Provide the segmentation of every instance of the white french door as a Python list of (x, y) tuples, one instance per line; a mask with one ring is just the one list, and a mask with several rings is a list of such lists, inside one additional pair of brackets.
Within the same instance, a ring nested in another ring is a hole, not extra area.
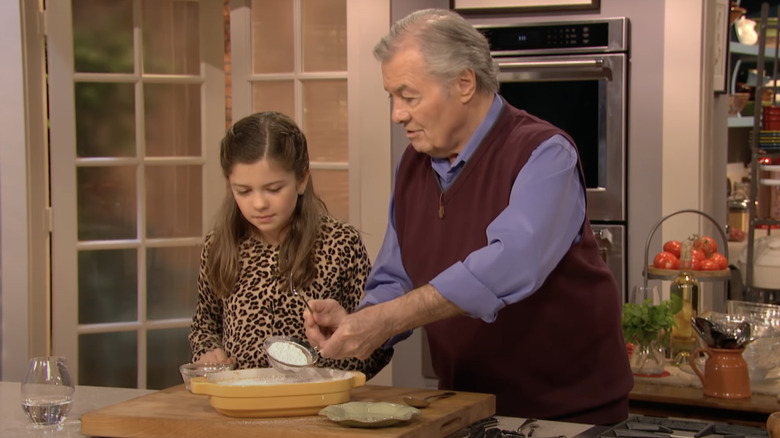
[(51, 206), (52, 215), (51, 324), (52, 353), (66, 357), (80, 384), (104, 386), (162, 388), (181, 383), (177, 367), (191, 358), (187, 335), (197, 296), (196, 283), (200, 245), (225, 188), (218, 167), (218, 147), (225, 125), (224, 27), (223, 0), (49, 0), (46, 5), (49, 94)]

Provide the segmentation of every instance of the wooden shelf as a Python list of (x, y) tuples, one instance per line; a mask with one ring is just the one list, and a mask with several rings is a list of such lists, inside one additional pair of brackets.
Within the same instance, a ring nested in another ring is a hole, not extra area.
[(633, 388), (629, 396), (629, 409), (631, 413), (669, 417), (679, 417), (692, 418), (711, 421), (722, 421), (753, 426), (765, 427), (767, 415), (776, 411), (780, 411), (780, 404), (776, 396), (763, 394), (754, 394), (748, 399), (724, 399), (705, 396), (700, 388), (671, 386), (635, 380)]
[(752, 128), (754, 123), (754, 116), (742, 116), (738, 117), (736, 116), (732, 116), (728, 118), (728, 127), (733, 128), (731, 127), (740, 128)]
[[(731, 54), (747, 56), (757, 57), (759, 52), (759, 48), (758, 44), (754, 45), (746, 45), (732, 40), (729, 44), (729, 49)], [(768, 58), (774, 58), (776, 47), (765, 47), (764, 56)]]
[[(696, 270), (692, 271), (693, 277), (701, 281), (720, 281), (730, 279), (730, 269), (725, 269), (723, 270)], [(680, 270), (671, 270), (655, 268), (653, 265), (647, 265), (647, 275), (649, 279), (655, 279), (672, 280), (679, 274)]]
[(754, 219), (753, 224), (753, 226), (757, 227), (760, 226), (766, 226), (766, 228), (770, 229), (774, 229), (778, 228), (779, 225), (780, 227), (780, 221), (769, 219)]

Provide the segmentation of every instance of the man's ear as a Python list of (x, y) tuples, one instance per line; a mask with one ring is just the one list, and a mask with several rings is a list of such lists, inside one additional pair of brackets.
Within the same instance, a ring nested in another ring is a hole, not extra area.
[(471, 69), (466, 69), (460, 73), (460, 74), (456, 79), (456, 84), (458, 95), (462, 102), (469, 102), (476, 93), (477, 87), (476, 73)]

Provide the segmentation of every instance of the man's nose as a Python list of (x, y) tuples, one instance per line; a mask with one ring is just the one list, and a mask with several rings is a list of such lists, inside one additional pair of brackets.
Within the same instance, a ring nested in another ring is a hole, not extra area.
[(403, 124), (409, 120), (409, 113), (406, 109), (399, 105), (394, 105), (391, 113), (391, 117), (393, 122), (399, 124)]

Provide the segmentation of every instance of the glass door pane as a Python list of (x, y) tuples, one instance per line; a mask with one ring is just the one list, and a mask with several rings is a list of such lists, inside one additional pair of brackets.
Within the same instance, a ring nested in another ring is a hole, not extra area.
[(346, 1), (342, 0), (333, 1), (311, 0), (302, 0), (301, 4), (302, 14), (302, 49), (303, 70), (308, 72), (321, 71), (347, 71), (347, 63)]
[(199, 236), (203, 228), (202, 207), (203, 194), (202, 172), (201, 165), (155, 166), (150, 165), (145, 168), (146, 204), (146, 237), (154, 239)]
[(143, 1), (143, 47), (144, 71), (148, 73), (197, 75), (200, 71), (199, 42), (199, 6), (196, 2), (165, 0)]
[(180, 318), (191, 318), (196, 305), (196, 295), (191, 292), (198, 274), (200, 254), (200, 247), (164, 247), (162, 248), (148, 248), (146, 258), (147, 289), (148, 291), (146, 313), (149, 320), (162, 320)]
[[(134, 87), (132, 83), (111, 83), (81, 82), (74, 85), (76, 104), (75, 108), (76, 124), (77, 156), (81, 158), (98, 157), (132, 157), (136, 155), (135, 121), (135, 104)], [(111, 107), (111, 112), (105, 109)]]
[(183, 363), (180, 358), (191, 356), (190, 347), (187, 337), (189, 333), (189, 326), (171, 329), (151, 330), (147, 333), (147, 373), (149, 377), (147, 387), (151, 389), (162, 389), (181, 384), (182, 380), (178, 367)]
[(78, 384), (83, 385), (120, 387), (133, 388), (137, 386), (138, 363), (138, 346), (137, 335), (135, 331), (81, 334), (78, 339)]
[(145, 156), (150, 157), (183, 157), (187, 156), (194, 157), (201, 155), (202, 141), (200, 128), (201, 106), (201, 88), (199, 84), (171, 84), (145, 83), (144, 88), (144, 110)]
[[(79, 72), (108, 73), (132, 73), (134, 69), (133, 44), (133, 0), (72, 0), (72, 6), (74, 61), (74, 71)], [(94, 17), (101, 17), (97, 21)]]
[(78, 277), (79, 281), (78, 308), (79, 324), (85, 325), (94, 324), (137, 321), (138, 315), (136, 303), (138, 299), (137, 268), (137, 249), (106, 249), (104, 250), (86, 250), (78, 252)]
[(287, 0), (252, 0), (252, 9), (251, 40), (253, 53), (252, 60), (253, 72), (258, 74), (269, 73), (283, 73), (293, 71), (295, 55), (294, 46), (294, 20), (293, 1)]
[(136, 166), (102, 166), (100, 167), (80, 167), (76, 169), (77, 181), (78, 221), (78, 237), (80, 241), (115, 240), (120, 239), (135, 239), (137, 235), (137, 189)]
[(348, 124), (347, 101), (347, 80), (307, 80), (302, 82), (304, 117), (303, 129), (307, 137), (310, 157), (312, 161), (325, 163), (342, 162), (348, 162)]

